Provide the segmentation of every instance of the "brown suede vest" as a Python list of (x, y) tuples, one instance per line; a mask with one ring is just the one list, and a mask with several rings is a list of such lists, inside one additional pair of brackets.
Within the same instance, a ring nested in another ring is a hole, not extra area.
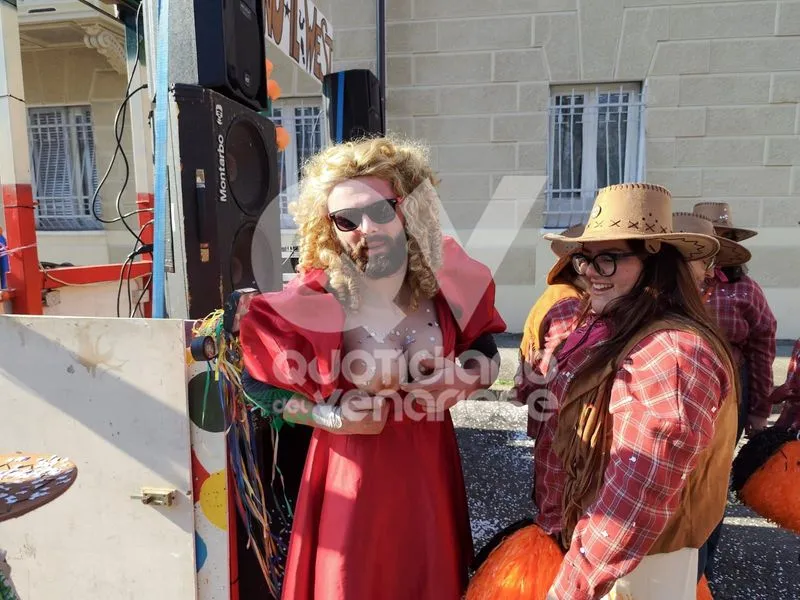
[(664, 330), (690, 331), (704, 337), (716, 351), (719, 358), (725, 365), (732, 384), (730, 391), (722, 403), (715, 424), (715, 432), (710, 444), (701, 453), (681, 492), (679, 506), (648, 554), (667, 553), (683, 548), (700, 548), (724, 515), (729, 477), (736, 439), (738, 411), (738, 375), (722, 345), (715, 339), (703, 334), (690, 321), (673, 319), (655, 322), (636, 333), (616, 359), (599, 372), (581, 376), (570, 385), (560, 411), (553, 447), (566, 471), (561, 539), (564, 548), (569, 548), (576, 523), (596, 499), (603, 484), (605, 471), (610, 459), (613, 427), (609, 410), (611, 391), (617, 371), (635, 346), (650, 334)]

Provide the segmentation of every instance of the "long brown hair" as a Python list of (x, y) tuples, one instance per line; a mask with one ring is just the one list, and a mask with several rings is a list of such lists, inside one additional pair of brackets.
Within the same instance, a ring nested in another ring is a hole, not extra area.
[[(682, 321), (697, 329), (715, 346), (724, 350), (730, 362), (734, 364), (730, 347), (705, 307), (688, 265), (680, 253), (671, 245), (663, 244), (659, 252), (653, 254), (647, 253), (643, 241), (631, 240), (627, 243), (643, 260), (643, 269), (637, 282), (629, 293), (612, 301), (601, 316), (610, 325), (611, 337), (596, 347), (596, 351), (580, 370), (583, 373), (590, 373), (601, 369), (615, 359), (634, 334), (643, 327), (654, 321), (665, 318)], [(586, 317), (590, 308), (588, 303), (581, 316)]]

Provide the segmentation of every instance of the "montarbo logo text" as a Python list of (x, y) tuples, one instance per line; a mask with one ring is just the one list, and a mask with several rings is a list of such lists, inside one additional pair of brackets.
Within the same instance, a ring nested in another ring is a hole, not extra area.
[[(225, 155), (225, 141), (222, 133), (218, 133), (217, 139), (218, 143), (217, 151), (218, 155), (219, 173), (219, 182), (218, 187), (219, 197), (219, 201), (223, 202), (227, 202), (227, 179)], [(223, 110), (221, 105), (217, 104), (215, 107), (215, 112), (217, 125), (221, 128), (223, 123)]]

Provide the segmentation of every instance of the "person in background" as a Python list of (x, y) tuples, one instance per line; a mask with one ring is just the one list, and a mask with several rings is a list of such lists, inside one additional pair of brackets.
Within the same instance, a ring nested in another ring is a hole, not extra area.
[(705, 259), (692, 261), (688, 263), (695, 279), (698, 289), (703, 293), (708, 291), (706, 281), (714, 277), (715, 269), (737, 267), (748, 262), (751, 257), (750, 251), (737, 242), (717, 235), (712, 221), (706, 217), (695, 213), (683, 212), (674, 212), (673, 217), (673, 228), (675, 232), (694, 233), (700, 233), (715, 237), (720, 244), (720, 251), (715, 255)]
[[(738, 437), (745, 431), (749, 434), (765, 429), (771, 410), (770, 394), (773, 386), (772, 366), (775, 358), (777, 322), (761, 287), (747, 275), (747, 268), (745, 264), (735, 266), (714, 268), (713, 277), (707, 278), (704, 293), (705, 301), (733, 348), (736, 363), (740, 370), (741, 390)], [(695, 204), (693, 212), (710, 219), (714, 225), (717, 235), (738, 242), (756, 236), (755, 231), (734, 226), (730, 207), (727, 203), (713, 202)]]
[(547, 234), (546, 239), (581, 245), (571, 257), (573, 267), (588, 283), (589, 302), (578, 325), (557, 353), (557, 374), (546, 390), (554, 396), (557, 413), (545, 422), (536, 443), (541, 457), (535, 464), (537, 524), (558, 540), (567, 553), (547, 600), (592, 600), (630, 595), (638, 600), (694, 600), (701, 571), (698, 551), (724, 513), (736, 428), (736, 376), (727, 342), (706, 311), (687, 262), (709, 258), (719, 251), (719, 242), (712, 236), (672, 232), (671, 196), (665, 188), (644, 183), (612, 185), (599, 191), (584, 233), (576, 237)]
[[(575, 271), (571, 263), (570, 252), (578, 249), (562, 242), (551, 242), (551, 248), (559, 258), (548, 273), (546, 279), (547, 287), (531, 309), (524, 325), (523, 336), (520, 344), (519, 365), (514, 381), (513, 398), (526, 405), (531, 388), (536, 388), (536, 381), (547, 377), (548, 366), (555, 350), (568, 336), (576, 326), (581, 304), (586, 295), (586, 283)], [(528, 422), (528, 435), (535, 440), (541, 421), (529, 413)], [(562, 232), (563, 235), (578, 236), (583, 232), (583, 225), (576, 225)], [(532, 410), (536, 410), (536, 406), (528, 406)]]
[(784, 404), (781, 414), (775, 425), (777, 427), (800, 430), (800, 339), (798, 339), (794, 346), (787, 373), (787, 377), (785, 383), (775, 389), (770, 398), (772, 405)]
[[(751, 253), (739, 243), (727, 238), (716, 235), (713, 222), (707, 217), (693, 213), (683, 212), (675, 212), (673, 216), (673, 227), (675, 231), (690, 233), (700, 233), (715, 237), (720, 245), (720, 250), (715, 256), (705, 259), (688, 262), (699, 290), (706, 295), (709, 291), (708, 281), (714, 278), (716, 269), (734, 268), (746, 263), (751, 259)], [(710, 581), (713, 577), (713, 567), (723, 527), (723, 520), (721, 519), (707, 541), (699, 550), (699, 562), (705, 564), (704, 573)], [(741, 418), (737, 422), (743, 422)]]

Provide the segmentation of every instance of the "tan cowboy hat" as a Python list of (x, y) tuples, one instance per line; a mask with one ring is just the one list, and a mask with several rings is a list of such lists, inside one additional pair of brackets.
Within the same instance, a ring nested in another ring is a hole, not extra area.
[[(712, 256), (719, 251), (719, 243), (714, 236), (691, 233), (673, 233), (672, 224), (671, 195), (665, 187), (644, 183), (623, 183), (599, 190), (584, 232), (577, 236), (566, 236), (562, 234), (546, 234), (544, 239), (570, 243), (600, 242), (618, 240), (642, 240), (650, 253), (658, 253), (662, 242), (672, 245), (688, 260), (698, 260)], [(554, 251), (558, 253), (559, 248), (553, 247)]]
[(692, 233), (697, 233), (714, 236), (720, 244), (720, 250), (715, 256), (715, 263), (721, 267), (728, 267), (737, 266), (747, 263), (751, 258), (751, 252), (738, 243), (723, 237), (715, 235), (714, 226), (711, 220), (701, 215), (687, 212), (675, 212), (673, 216), (673, 228), (675, 232)]
[(738, 242), (756, 236), (757, 232), (749, 229), (739, 228), (733, 225), (732, 217), (730, 207), (728, 203), (720, 202), (704, 202), (694, 204), (693, 213), (703, 216), (711, 220), (718, 234), (727, 237)]
[[(555, 283), (558, 276), (567, 266), (571, 264), (571, 255), (580, 249), (580, 245), (577, 243), (558, 241), (552, 241), (551, 248), (558, 257), (558, 259), (547, 275), (546, 281), (549, 286)], [(580, 224), (571, 227), (561, 232), (561, 235), (568, 237), (575, 237), (580, 236), (584, 229), (584, 225)]]

